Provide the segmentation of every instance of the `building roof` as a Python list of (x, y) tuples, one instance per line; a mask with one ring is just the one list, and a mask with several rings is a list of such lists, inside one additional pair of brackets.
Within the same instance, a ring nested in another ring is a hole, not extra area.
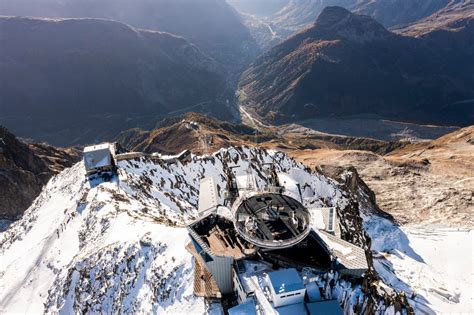
[(337, 257), (338, 263), (339, 261), (341, 271), (348, 272), (353, 271), (353, 275), (361, 276), (368, 269), (368, 265), (367, 260), (364, 249), (352, 244), (324, 231), (319, 230), (318, 234), (326, 244), (331, 249), (333, 254)]
[(280, 294), (288, 292), (297, 291), (305, 288), (302, 280), (296, 269), (292, 268), (282, 269), (277, 271), (271, 272), (268, 274), (273, 288), (276, 294)]
[(86, 147), (84, 150), (84, 163), (86, 170), (90, 170), (103, 167), (107, 167), (112, 165), (112, 160), (111, 153), (112, 155), (111, 146), (108, 142), (103, 144)]
[(231, 315), (256, 315), (256, 309), (255, 305), (254, 300), (250, 298), (245, 302), (229, 309), (228, 310), (228, 314)]
[(322, 301), (316, 302), (306, 303), (306, 307), (308, 311), (309, 315), (322, 315), (320, 314), (329, 315), (343, 315), (343, 313), (338, 301), (336, 300), (325, 300), (327, 301)]
[(321, 294), (320, 290), (318, 286), (315, 282), (311, 282), (306, 285), (306, 292), (310, 301), (313, 302), (322, 300), (321, 299)]
[(235, 228), (241, 237), (250, 243), (262, 248), (285, 248), (293, 246), (303, 240), (310, 232), (311, 228), (309, 224), (310, 216), (308, 210), (297, 200), (287, 195), (277, 193), (265, 192), (242, 198), (235, 202), (233, 208), (234, 208)]
[(198, 207), (199, 214), (201, 214), (206, 211), (211, 209), (215, 209), (218, 205), (218, 193), (216, 184), (214, 179), (212, 176), (208, 176), (201, 179), (200, 184)]
[(279, 315), (296, 315), (294, 314), (302, 315), (307, 314), (307, 311), (305, 307), (304, 303), (296, 303), (298, 304), (293, 304), (280, 307), (276, 308), (277, 311)]
[(195, 245), (199, 247), (195, 249), (199, 253), (204, 252), (209, 255), (216, 256), (222, 256), (231, 257), (234, 259), (241, 259), (245, 257), (244, 251), (248, 249), (236, 236), (233, 227), (233, 222), (212, 213), (211, 213), (206, 216), (188, 225), (187, 229)]
[(89, 152), (101, 150), (106, 149), (110, 149), (111, 145), (111, 143), (103, 143), (99, 144), (90, 146), (86, 146), (84, 149), (84, 153)]

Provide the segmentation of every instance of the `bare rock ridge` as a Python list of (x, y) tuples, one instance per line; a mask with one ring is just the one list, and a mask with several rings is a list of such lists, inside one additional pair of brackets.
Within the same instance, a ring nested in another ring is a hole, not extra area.
[(470, 125), (474, 120), (472, 101), (474, 97), (474, 46), (472, 40), (474, 33), (470, 19), (465, 20), (466, 27), (459, 27), (454, 31), (445, 31), (441, 34), (429, 33), (422, 37), (414, 38), (399, 35), (389, 31), (370, 17), (357, 15), (339, 7), (326, 7), (312, 26), (295, 35), (262, 55), (243, 73), (239, 85), (240, 104), (255, 110), (262, 118), (278, 123), (302, 119), (370, 114), (395, 120), (453, 125)]
[(291, 126), (284, 128), (264, 128), (257, 130), (242, 124), (237, 124), (223, 121), (196, 113), (188, 113), (173, 118), (167, 119), (159, 123), (155, 129), (147, 130), (136, 128), (121, 132), (116, 139), (121, 145), (131, 151), (136, 151), (148, 153), (159, 152), (170, 154), (177, 154), (187, 149), (196, 154), (203, 154), (231, 146), (244, 145), (257, 145), (261, 147), (289, 151), (323, 148), (365, 150), (381, 154), (385, 154), (408, 144), (403, 141), (394, 141), (390, 142), (364, 138), (342, 136), (320, 133), (301, 133), (292, 131)]
[(25, 143), (19, 140), (5, 128), (0, 125), (0, 189), (1, 193), (0, 204), (0, 219), (15, 219), (22, 215), (23, 211), (27, 209), (35, 198), (39, 195), (44, 184), (54, 175), (66, 168), (71, 166), (79, 159), (78, 154), (71, 150), (58, 149), (47, 145), (39, 144), (31, 144)]
[[(152, 128), (156, 121), (176, 111), (191, 109), (211, 113), (223, 118), (231, 118), (226, 100), (232, 100), (232, 94), (221, 74), (218, 64), (194, 45), (182, 38), (168, 33), (135, 29), (125, 24), (108, 20), (90, 19), (41, 19), (10, 17), (0, 17), (0, 76), (1, 114), (0, 123), (8, 127), (17, 135), (61, 146), (90, 143), (112, 138), (122, 130), (134, 127)], [(29, 117), (35, 117), (32, 124)]]
[(395, 149), (384, 156), (361, 150), (338, 150), (326, 148), (322, 149), (293, 151), (291, 155), (306, 165), (319, 168), (326, 174), (333, 177), (339, 167), (354, 166), (363, 180), (377, 196), (377, 205), (386, 212), (390, 213), (399, 224), (440, 224), (471, 228), (474, 224), (472, 217), (472, 212), (474, 184), (473, 174), (474, 164), (474, 127), (470, 126), (451, 133), (432, 141), (428, 141), (410, 144)]

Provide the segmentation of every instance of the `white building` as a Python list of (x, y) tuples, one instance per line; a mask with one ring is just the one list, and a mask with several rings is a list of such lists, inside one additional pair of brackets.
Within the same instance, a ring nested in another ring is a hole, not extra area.
[(202, 179), (201, 178), (200, 185), (198, 211), (200, 215), (204, 215), (206, 213), (211, 209), (217, 208), (218, 204), (218, 195), (217, 186), (213, 177), (209, 176)]
[(270, 289), (273, 301), (273, 303), (276, 308), (278, 307), (292, 304), (303, 303), (305, 295), (306, 289), (302, 280), (296, 269), (292, 268), (288, 268), (268, 273), (268, 278), (270, 285)]
[(109, 171), (114, 169), (115, 165), (115, 144), (111, 143), (103, 143), (101, 144), (85, 147), (83, 153), (84, 164), (86, 171), (88, 175), (96, 173), (103, 171)]

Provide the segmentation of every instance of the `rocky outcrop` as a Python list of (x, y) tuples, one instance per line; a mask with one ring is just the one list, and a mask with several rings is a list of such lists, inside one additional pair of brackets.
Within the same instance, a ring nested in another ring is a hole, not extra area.
[[(377, 196), (377, 205), (385, 212), (389, 213), (398, 224), (430, 224), (448, 226), (472, 228), (474, 224), (472, 217), (472, 205), (474, 198), (474, 180), (471, 173), (474, 168), (474, 127), (470, 126), (446, 135), (434, 141), (425, 141), (414, 143), (407, 143), (403, 146), (396, 148), (387, 154), (355, 150), (326, 149), (298, 151), (290, 152), (294, 157), (306, 165), (319, 168), (326, 174), (331, 176), (340, 173), (332, 170), (344, 169), (351, 166), (355, 167), (358, 173), (363, 180)], [(369, 192), (367, 200), (374, 200)], [(364, 186), (359, 183), (358, 187)]]
[(396, 312), (411, 314), (415, 313), (407, 298), (405, 292), (401, 291), (397, 292), (394, 288), (389, 287), (384, 284), (374, 265), (374, 260), (371, 236), (367, 233), (365, 225), (365, 218), (374, 216), (392, 221), (393, 217), (379, 208), (376, 202), (376, 198), (374, 193), (364, 182), (354, 167), (342, 167), (324, 166), (317, 169), (317, 171), (337, 181), (341, 190), (347, 194), (348, 202), (344, 208), (338, 208), (338, 215), (340, 220), (341, 236), (343, 239), (359, 246), (365, 249), (369, 269), (366, 273), (362, 281), (362, 287), (365, 297), (353, 310), (355, 313), (366, 314), (371, 314), (380, 309), (380, 305), (390, 305)]
[(35, 198), (39, 195), (44, 184), (46, 184), (50, 177), (58, 173), (64, 168), (69, 167), (79, 159), (78, 154), (72, 150), (59, 149), (43, 144), (29, 144), (19, 140), (5, 128), (0, 126), (0, 189), (1, 193), (0, 204), (0, 219), (7, 219), (11, 220), (16, 219), (22, 215), (23, 211), (27, 209)]

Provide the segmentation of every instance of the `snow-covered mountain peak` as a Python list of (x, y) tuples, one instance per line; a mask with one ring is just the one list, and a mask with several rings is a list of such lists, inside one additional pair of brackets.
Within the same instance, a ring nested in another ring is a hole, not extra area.
[[(266, 189), (268, 165), (273, 165), (286, 194), (302, 201), (311, 214), (311, 227), (316, 230), (325, 229), (318, 221), (318, 209), (336, 208), (341, 239), (364, 249), (369, 269), (359, 280), (348, 279), (333, 271), (318, 276), (317, 285), (326, 299), (337, 299), (347, 315), (377, 309), (382, 314), (407, 314), (412, 306), (417, 311), (434, 312), (434, 306), (443, 311), (451, 308), (464, 309), (470, 296), (445, 278), (446, 285), (431, 280), (435, 274), (417, 253), (424, 248), (412, 248), (410, 241), (418, 242), (410, 232), (399, 227), (382, 214), (375, 203), (375, 196), (359, 177), (354, 169), (338, 169), (329, 177), (307, 168), (283, 153), (245, 147), (236, 147), (220, 150), (211, 155), (190, 157), (185, 163), (146, 155), (118, 162), (117, 175), (108, 182), (100, 179), (86, 180), (84, 166), (81, 162), (53, 177), (21, 219), (0, 235), (0, 313), (39, 313), (180, 313), (199, 314), (208, 313), (212, 307), (205, 299), (194, 295), (195, 261), (186, 248), (190, 241), (187, 226), (198, 218), (200, 180), (212, 176), (217, 188), (217, 203), (224, 204), (229, 171), (234, 173), (237, 181), (252, 175), (255, 189)], [(429, 289), (420, 291), (410, 285), (411, 270), (425, 269), (421, 285)], [(328, 245), (331, 251), (342, 250)], [(462, 281), (460, 288), (470, 286)], [(324, 242), (332, 241), (322, 236)]]
[(246, 174), (250, 168), (259, 187), (265, 185), (265, 178), (262, 174), (266, 163), (273, 163), (278, 171), (296, 175), (302, 184), (305, 201), (314, 206), (332, 206), (334, 202), (345, 202), (335, 182), (319, 174), (313, 174), (283, 153), (239, 147), (217, 151), (214, 155), (198, 157), (194, 155), (188, 163), (168, 164), (162, 161), (143, 157), (118, 162), (118, 176), (107, 182), (86, 180), (83, 162), (78, 163), (51, 179), (20, 221), (16, 222), (9, 230), (1, 235), (0, 251), (2, 258), (0, 273), (0, 310), (10, 312), (82, 312), (102, 310), (106, 312), (151, 312), (168, 311), (203, 313), (206, 307), (204, 301), (192, 295), (192, 257), (185, 249), (187, 239), (186, 223), (196, 219), (200, 178), (212, 175), (218, 187), (219, 201), (223, 202), (226, 179), (225, 174), (232, 167), (237, 176)]

